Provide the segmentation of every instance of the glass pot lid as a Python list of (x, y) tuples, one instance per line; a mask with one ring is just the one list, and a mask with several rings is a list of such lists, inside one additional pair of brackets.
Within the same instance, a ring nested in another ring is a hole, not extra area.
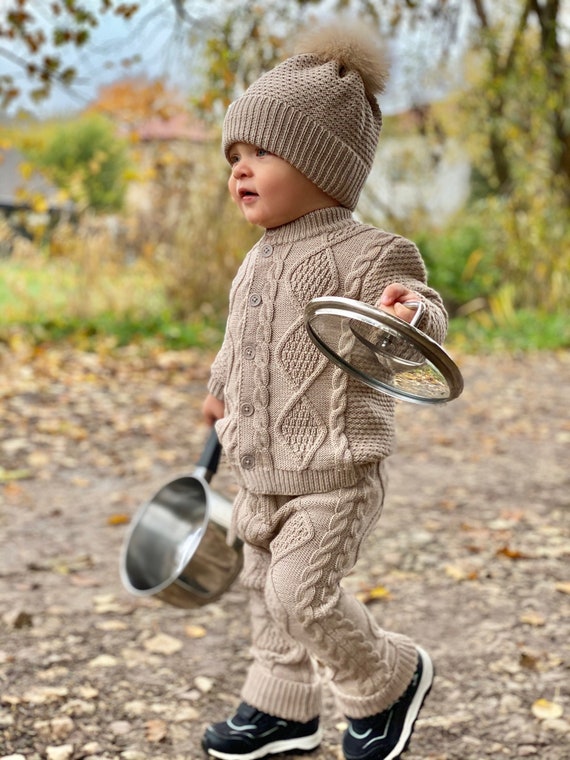
[(415, 327), (423, 311), (423, 304), (417, 301), (405, 303), (416, 310), (413, 321), (409, 323), (381, 310), (355, 300), (339, 297), (320, 297), (310, 301), (305, 308), (305, 324), (310, 337), (325, 356), (349, 374), (371, 387), (398, 399), (420, 404), (433, 404), (444, 403), (458, 397), (463, 389), (463, 378), (457, 366), (447, 353), (435, 341)]

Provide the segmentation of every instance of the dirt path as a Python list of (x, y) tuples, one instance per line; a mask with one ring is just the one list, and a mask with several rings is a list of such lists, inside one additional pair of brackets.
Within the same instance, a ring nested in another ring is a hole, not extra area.
[[(31, 760), (121, 759), (126, 760), (198, 760), (201, 733), (207, 721), (224, 717), (234, 708), (249, 652), (244, 594), (238, 582), (219, 603), (189, 612), (129, 596), (121, 587), (117, 567), (127, 517), (164, 482), (193, 468), (206, 434), (198, 416), (209, 360), (190, 352), (139, 355), (135, 352), (89, 354), (65, 348), (38, 351), (16, 345), (0, 357), (0, 500), (0, 756)], [(434, 655), (438, 676), (405, 760), (475, 760), (530, 757), (551, 760), (570, 759), (570, 654), (568, 649), (570, 608), (570, 492), (568, 395), (570, 364), (568, 356), (542, 355), (502, 360), (469, 357), (460, 361), (467, 385), (463, 397), (445, 407), (433, 408), (399, 405), (399, 448), (390, 465), (390, 491), (384, 514), (348, 585), (363, 596), (382, 625), (411, 635)], [(313, 760), (338, 760), (342, 721), (326, 691), (325, 740)], [(223, 470), (213, 483), (231, 496), (231, 477)]]

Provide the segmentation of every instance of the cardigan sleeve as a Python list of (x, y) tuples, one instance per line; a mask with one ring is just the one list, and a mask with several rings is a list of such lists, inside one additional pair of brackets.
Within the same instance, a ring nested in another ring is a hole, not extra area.
[(228, 333), (226, 331), (222, 345), (215, 358), (212, 364), (210, 372), (210, 376), (207, 387), (209, 392), (220, 400), (224, 400), (224, 390), (227, 380), (227, 376), (229, 365), (228, 355), (230, 350)]
[(362, 300), (378, 308), (382, 293), (389, 284), (398, 283), (419, 294), (425, 307), (424, 313), (416, 326), (440, 344), (444, 341), (447, 330), (448, 316), (441, 295), (427, 284), (427, 270), (417, 246), (411, 241), (399, 236), (394, 236), (385, 244), (379, 247), (378, 254), (373, 260), (369, 270), (363, 281), (362, 290)]

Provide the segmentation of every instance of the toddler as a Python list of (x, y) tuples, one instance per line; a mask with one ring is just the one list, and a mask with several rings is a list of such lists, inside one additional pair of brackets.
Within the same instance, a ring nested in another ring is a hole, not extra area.
[(329, 25), (306, 37), (304, 50), (257, 79), (228, 109), (223, 126), (223, 148), (230, 166), (229, 192), (247, 220), (265, 230), (260, 240), (247, 255), (232, 284), (225, 340), (213, 364), (203, 413), (216, 430), (240, 488), (233, 510), (233, 531), (244, 541), (243, 583), (250, 593), (253, 661), (247, 673), (236, 715), (207, 727), (202, 746), (209, 755), (224, 760), (255, 760), (275, 753), (313, 750), (320, 744), (321, 676), (324, 672), (348, 726), (342, 741), (345, 760), (393, 760), (403, 752), (434, 676), (430, 656), (407, 637), (381, 629), (365, 607), (341, 588), (341, 581), (354, 567), (361, 545), (380, 517), (385, 488), (384, 463), (394, 444), (394, 400), (362, 384), (328, 361), (311, 342), (304, 325), (304, 307), (315, 296), (342, 296), (378, 306), (410, 322), (414, 314), (407, 301), (421, 301), (425, 308), (418, 327), (442, 343), (448, 322), (441, 298), (427, 285), (425, 267), (415, 244), (399, 236), (359, 222), (352, 215), (372, 165), (383, 118), (375, 96), (383, 91), (386, 68), (376, 40), (360, 27)]

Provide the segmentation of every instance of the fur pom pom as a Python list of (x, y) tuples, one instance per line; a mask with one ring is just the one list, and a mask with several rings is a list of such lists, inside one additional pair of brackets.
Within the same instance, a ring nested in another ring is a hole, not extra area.
[(337, 21), (317, 27), (307, 32), (300, 37), (296, 52), (313, 54), (324, 61), (336, 60), (340, 65), (350, 71), (356, 71), (361, 75), (366, 91), (371, 95), (381, 94), (385, 88), (388, 76), (388, 61), (379, 44), (379, 38), (371, 32), (370, 28), (362, 23)]

